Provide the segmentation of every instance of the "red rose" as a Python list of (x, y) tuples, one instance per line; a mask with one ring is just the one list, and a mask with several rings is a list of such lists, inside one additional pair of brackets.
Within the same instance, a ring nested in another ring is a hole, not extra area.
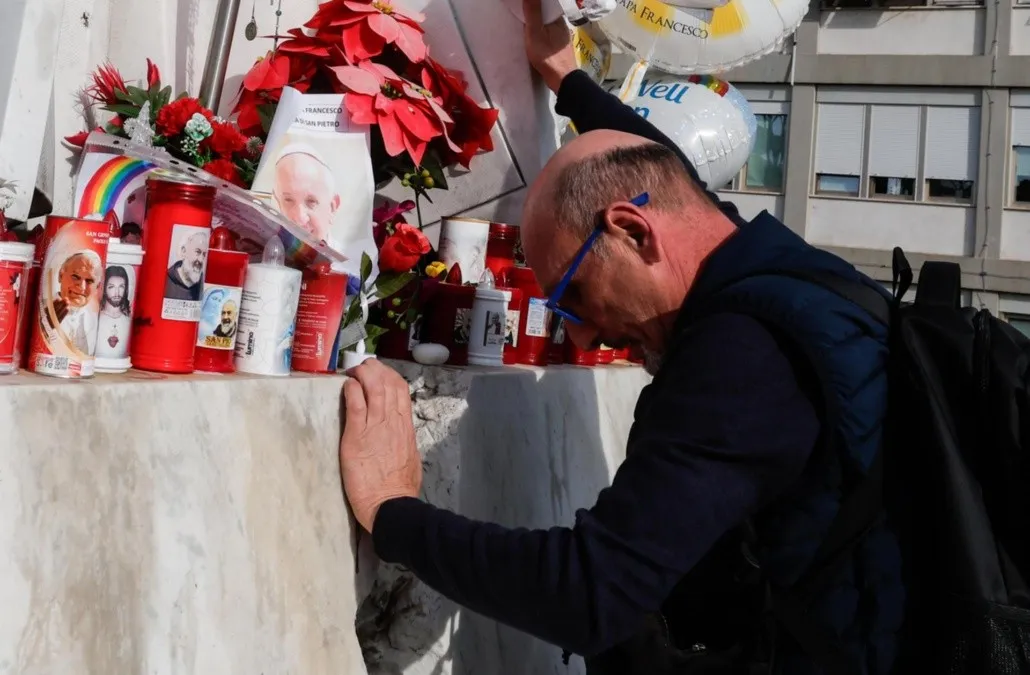
[(387, 238), (380, 249), (379, 262), (380, 271), (387, 272), (402, 273), (409, 272), (418, 262), (420, 258), (431, 250), (431, 245), (423, 233), (416, 228), (405, 223), (400, 223), (395, 226), (394, 233)]
[(229, 159), (216, 159), (205, 164), (202, 168), (209, 173), (215, 176), (240, 187), (246, 187), (243, 183), (236, 166)]
[(202, 147), (210, 150), (214, 155), (224, 158), (230, 158), (233, 154), (243, 152), (247, 145), (248, 139), (238, 130), (233, 123), (214, 121), (211, 123), (213, 132), (211, 136), (204, 140)]
[(170, 138), (180, 135), (183, 131), (186, 124), (196, 113), (201, 113), (207, 120), (211, 120), (215, 117), (211, 111), (203, 107), (196, 98), (184, 97), (170, 103), (159, 110), (156, 120), (156, 130), (160, 135)]

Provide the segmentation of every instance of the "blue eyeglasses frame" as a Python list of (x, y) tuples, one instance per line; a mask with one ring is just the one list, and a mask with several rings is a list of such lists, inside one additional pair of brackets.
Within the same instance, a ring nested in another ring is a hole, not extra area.
[[(582, 320), (577, 314), (560, 306), (560, 301), (563, 295), (582, 262), (604, 230), (603, 222), (599, 220), (593, 231), (580, 247), (568, 269), (550, 295), (545, 305), (552, 313), (565, 320), (575, 324), (581, 324)], [(645, 192), (630, 200), (630, 203), (638, 207), (645, 207), (649, 202), (649, 193)]]

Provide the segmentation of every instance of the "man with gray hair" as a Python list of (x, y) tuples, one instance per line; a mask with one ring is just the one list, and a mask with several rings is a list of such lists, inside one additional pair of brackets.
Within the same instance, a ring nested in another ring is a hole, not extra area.
[(554, 155), (530, 188), (521, 225), (525, 257), (572, 340), (580, 347), (636, 345), (646, 350), (654, 380), (639, 397), (624, 462), (592, 508), (578, 511), (574, 526), (531, 531), (474, 521), (420, 501), (421, 461), (415, 442), (407, 383), (378, 360), (360, 365), (345, 384), (346, 420), (340, 450), (343, 486), (358, 522), (371, 533), (380, 559), (405, 566), (429, 585), (468, 608), (585, 656), (589, 675), (750, 674), (754, 673), (887, 675), (896, 659), (905, 601), (897, 536), (884, 519), (852, 537), (847, 519), (883, 440), (887, 398), (887, 326), (827, 282), (835, 279), (885, 303), (885, 291), (841, 259), (810, 246), (765, 211), (749, 222), (707, 190), (675, 144), (578, 70), (565, 24), (542, 25), (539, 0), (525, 0), (527, 52), (533, 65), (557, 96), (557, 112), (570, 117), (581, 134)]

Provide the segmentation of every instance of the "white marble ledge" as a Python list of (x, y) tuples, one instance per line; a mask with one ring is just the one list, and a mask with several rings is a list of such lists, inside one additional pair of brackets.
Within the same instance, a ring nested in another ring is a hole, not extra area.
[[(550, 672), (558, 657), (554, 649), (475, 616), (464, 613), (396, 568), (374, 564), (366, 537), (358, 540), (340, 490), (337, 454), (341, 376), (263, 377), (206, 375), (174, 377), (133, 372), (77, 383), (25, 374), (0, 378), (0, 551), (0, 674), (218, 674), (507, 673)], [(636, 395), (648, 379), (638, 368), (450, 369), (393, 363), (411, 383), (418, 442), (426, 462), (425, 499), (474, 517), (535, 528), (570, 522), (576, 508), (590, 505), (621, 460)]]

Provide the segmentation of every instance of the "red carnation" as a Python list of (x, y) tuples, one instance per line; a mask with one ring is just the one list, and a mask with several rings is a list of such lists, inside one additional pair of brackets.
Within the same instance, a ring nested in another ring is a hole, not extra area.
[(235, 164), (227, 159), (217, 159), (209, 162), (202, 167), (206, 171), (210, 174), (240, 187), (245, 187)]
[(171, 138), (180, 135), (183, 131), (186, 124), (197, 112), (209, 120), (214, 119), (214, 114), (209, 110), (203, 107), (198, 100), (194, 98), (184, 97), (170, 103), (160, 109), (156, 119), (156, 131), (163, 136)]
[(379, 253), (379, 267), (382, 272), (408, 273), (419, 262), (420, 258), (431, 250), (431, 245), (423, 233), (416, 228), (406, 223), (398, 223), (394, 229), (394, 234), (390, 235), (383, 244)]
[(214, 155), (224, 158), (231, 158), (234, 154), (243, 152), (247, 145), (248, 139), (238, 130), (234, 124), (227, 122), (211, 121), (213, 131), (212, 135), (203, 141), (202, 147), (211, 151)]

